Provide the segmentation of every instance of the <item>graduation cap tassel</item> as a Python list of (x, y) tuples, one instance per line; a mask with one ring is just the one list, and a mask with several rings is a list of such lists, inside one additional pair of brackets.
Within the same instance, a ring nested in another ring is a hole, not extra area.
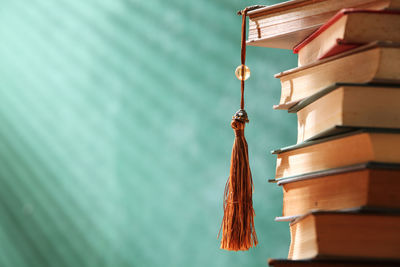
[(250, 69), (245, 65), (246, 47), (245, 37), (246, 33), (246, 12), (250, 9), (247, 8), (237, 13), (242, 16), (241, 54), (241, 65), (236, 69), (235, 74), (241, 82), (241, 97), (240, 108), (232, 118), (231, 125), (235, 134), (235, 138), (232, 150), (230, 172), (228, 180), (225, 187), (223, 207), (224, 207), (224, 215), (220, 231), (222, 230), (221, 249), (238, 251), (239, 250), (247, 250), (252, 247), (257, 245), (258, 242), (254, 226), (254, 218), (255, 214), (253, 208), (252, 200), (253, 184), (248, 155), (248, 146), (244, 134), (245, 124), (249, 122), (246, 111), (244, 109), (244, 82), (250, 75)]

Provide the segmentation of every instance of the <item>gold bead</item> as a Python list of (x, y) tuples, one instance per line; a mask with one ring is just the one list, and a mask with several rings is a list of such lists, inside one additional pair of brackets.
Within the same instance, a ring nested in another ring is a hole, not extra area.
[[(240, 65), (236, 68), (235, 73), (236, 77), (240, 80), (242, 81), (243, 79), (243, 81), (247, 80), (250, 76), (250, 70), (247, 66), (242, 64), (243, 65)], [(244, 67), (244, 74), (242, 77), (242, 73)]]

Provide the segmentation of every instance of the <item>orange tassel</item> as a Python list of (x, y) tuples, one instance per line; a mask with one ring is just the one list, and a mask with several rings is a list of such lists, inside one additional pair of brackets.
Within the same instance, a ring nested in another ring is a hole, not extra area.
[(225, 187), (224, 200), (224, 215), (221, 227), (222, 229), (221, 249), (238, 251), (239, 250), (246, 250), (258, 244), (258, 242), (254, 226), (254, 218), (255, 214), (253, 209), (252, 198), (253, 185), (251, 171), (249, 166), (248, 147), (244, 134), (245, 123), (249, 122), (248, 121), (246, 110), (240, 109), (235, 115), (232, 120), (231, 125), (235, 133), (235, 140), (233, 146), (231, 160), (230, 175)]
[(244, 81), (250, 76), (249, 68), (245, 66), (246, 50), (246, 15), (247, 11), (252, 10), (260, 6), (254, 6), (246, 8), (238, 13), (242, 18), (241, 51), (241, 64), (237, 69), (235, 73), (237, 77), (241, 82), (241, 95), (240, 108), (235, 114), (232, 119), (231, 125), (235, 133), (235, 138), (232, 150), (230, 173), (229, 178), (225, 187), (223, 207), (224, 207), (224, 215), (220, 230), (222, 229), (221, 249), (237, 251), (240, 250), (246, 250), (258, 244), (258, 242), (254, 226), (254, 213), (252, 200), (253, 184), (248, 155), (248, 146), (244, 134), (245, 124), (249, 122), (246, 111), (244, 109)]

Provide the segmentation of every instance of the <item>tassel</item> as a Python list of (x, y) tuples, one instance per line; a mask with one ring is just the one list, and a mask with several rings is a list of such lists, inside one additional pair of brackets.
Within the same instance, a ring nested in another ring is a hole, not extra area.
[(231, 125), (235, 133), (235, 138), (232, 150), (230, 175), (225, 187), (224, 200), (224, 215), (222, 225), (222, 230), (221, 249), (238, 251), (239, 250), (247, 250), (252, 247), (257, 245), (258, 242), (254, 226), (254, 219), (255, 214), (253, 209), (252, 198), (253, 185), (251, 172), (249, 164), (248, 153), (248, 146), (244, 134), (245, 123), (249, 122), (248, 121), (246, 110), (240, 109), (233, 117)]
[(235, 138), (232, 150), (230, 173), (229, 178), (225, 187), (223, 207), (224, 211), (223, 219), (220, 230), (220, 234), (222, 229), (221, 249), (238, 251), (239, 250), (246, 250), (258, 244), (258, 242), (254, 226), (254, 213), (252, 200), (253, 184), (248, 155), (248, 146), (244, 134), (245, 124), (249, 122), (247, 114), (244, 108), (244, 82), (250, 75), (250, 69), (245, 65), (246, 49), (245, 35), (246, 35), (246, 12), (261, 6), (251, 6), (237, 13), (242, 16), (241, 52), (241, 65), (236, 69), (235, 73), (237, 77), (241, 82), (241, 97), (240, 108), (232, 118), (231, 125), (235, 133)]

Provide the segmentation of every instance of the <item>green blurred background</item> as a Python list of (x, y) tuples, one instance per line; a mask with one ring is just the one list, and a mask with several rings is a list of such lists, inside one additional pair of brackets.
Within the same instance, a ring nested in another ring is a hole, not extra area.
[(240, 61), (240, 35), (241, 19), (235, 12), (251, 4), (272, 4), (280, 1), (202, 0), (198, 1), (162, 0), (15, 0), (1, 1), (0, 20), (0, 266), (74, 266), (265, 266), (268, 257), (286, 257), (289, 244), (288, 224), (273, 222), (274, 217), (281, 214), (281, 188), (266, 181), (274, 175), (275, 159), (269, 150), (296, 143), (296, 117), (285, 112), (272, 110), (272, 105), (279, 101), (280, 84), (273, 74), (296, 66), (296, 58), (291, 51), (254, 47), (247, 48), (247, 63), (253, 74), (246, 84), (246, 108), (251, 121), (246, 130), (255, 190), (253, 197), (259, 246), (246, 252), (229, 252), (220, 250), (217, 236), (223, 214), (222, 197), (228, 174), (231, 149), (234, 137), (230, 124), (231, 117), (239, 107), (240, 84), (233, 74)]

